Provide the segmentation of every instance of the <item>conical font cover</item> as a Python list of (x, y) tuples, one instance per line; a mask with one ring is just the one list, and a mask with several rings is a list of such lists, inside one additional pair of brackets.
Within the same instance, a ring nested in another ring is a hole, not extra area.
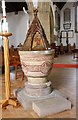
[(23, 45), (22, 49), (26, 51), (32, 51), (30, 50), (36, 51), (41, 50), (45, 50), (49, 48), (49, 44), (47, 39), (46, 36), (46, 35), (42, 26), (37, 16), (37, 14), (38, 10), (36, 8), (34, 11), (34, 18), (31, 24), (29, 29), (28, 30), (26, 37), (26, 39)]

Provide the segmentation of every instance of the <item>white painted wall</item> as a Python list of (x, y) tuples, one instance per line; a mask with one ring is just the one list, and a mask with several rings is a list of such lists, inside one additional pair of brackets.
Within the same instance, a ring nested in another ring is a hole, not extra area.
[(26, 37), (26, 35), (28, 24), (27, 25), (28, 19), (28, 15), (26, 14), (22, 11), (20, 13), (19, 11), (17, 15), (15, 15), (13, 11), (13, 13), (8, 13), (7, 15), (7, 19), (9, 27), (9, 32), (12, 32), (13, 34), (11, 38), (10, 36), (10, 45), (14, 45), (15, 47), (20, 43), (24, 44), (23, 43)]
[[(77, 49), (78, 47), (76, 39), (77, 36), (75, 32), (75, 7), (72, 5), (75, 3), (70, 2), (68, 3), (66, 3), (62, 9), (60, 13), (61, 20), (60, 18), (61, 22), (60, 20), (60, 31), (64, 30), (63, 25), (64, 21), (63, 23), (63, 12), (65, 8), (70, 8), (71, 10), (71, 29), (69, 29), (74, 31), (74, 35), (73, 38), (69, 38), (69, 42), (72, 46), (75, 41)], [(66, 38), (62, 38), (62, 41), (63, 45), (66, 45)]]
[[(16, 16), (14, 12), (8, 13), (7, 14), (8, 29), (8, 31), (12, 33), (13, 34), (10, 38), (9, 36), (9, 46), (14, 45), (16, 48), (18, 44), (21, 43), (23, 44), (24, 40), (25, 41), (27, 29), (28, 27), (28, 14), (25, 14), (22, 10), (20, 13), (19, 11), (17, 15)], [(2, 16), (3, 15), (0, 15), (0, 19)], [(0, 43), (1, 45), (1, 41)]]

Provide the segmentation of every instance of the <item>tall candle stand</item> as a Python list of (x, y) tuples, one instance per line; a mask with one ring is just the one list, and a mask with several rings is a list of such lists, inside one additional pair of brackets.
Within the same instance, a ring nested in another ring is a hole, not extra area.
[(8, 106), (8, 105), (12, 105), (16, 107), (17, 107), (17, 101), (12, 98), (11, 97), (11, 92), (10, 79), (10, 73), (9, 60), (9, 42), (8, 37), (12, 35), (12, 33), (3, 32), (5, 33), (0, 33), (0, 36), (3, 36), (4, 46), (4, 56), (5, 70), (5, 90), (6, 98), (3, 100), (2, 100), (1, 104), (2, 102), (2, 108)]

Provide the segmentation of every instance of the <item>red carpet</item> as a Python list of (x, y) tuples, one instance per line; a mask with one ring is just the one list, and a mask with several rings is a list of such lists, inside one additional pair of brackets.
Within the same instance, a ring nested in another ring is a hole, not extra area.
[(53, 67), (56, 68), (78, 68), (78, 64), (53, 64)]

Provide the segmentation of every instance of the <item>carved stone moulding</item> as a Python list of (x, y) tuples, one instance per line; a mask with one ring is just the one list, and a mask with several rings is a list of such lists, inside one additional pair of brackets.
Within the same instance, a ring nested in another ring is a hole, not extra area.
[(28, 94), (30, 96), (44, 96), (50, 94), (52, 91), (51, 82), (47, 80), (47, 77), (52, 68), (53, 61), (54, 57), (54, 50), (47, 50), (43, 51), (19, 51), (20, 58), (23, 71), (25, 75), (26, 77), (27, 75), (27, 80), (28, 80), (25, 84), (25, 90), (26, 94)]
[(24, 72), (24, 74), (28, 77), (28, 81), (35, 84), (40, 82), (41, 83), (48, 81), (46, 79), (46, 77), (52, 68), (53, 61), (54, 55), (54, 50), (46, 50), (44, 51), (19, 51), (20, 57), (22, 68)]

